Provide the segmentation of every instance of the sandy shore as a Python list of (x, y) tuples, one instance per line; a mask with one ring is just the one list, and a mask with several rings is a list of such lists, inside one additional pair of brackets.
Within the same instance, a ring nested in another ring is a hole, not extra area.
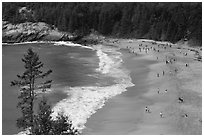
[[(181, 134), (185, 135), (190, 134), (202, 134), (202, 62), (193, 59), (197, 50), (200, 55), (202, 54), (200, 50), (195, 48), (194, 49), (184, 45), (183, 44), (181, 49), (179, 44), (170, 46), (162, 43), (152, 43), (151, 41), (139, 40), (122, 40), (122, 39), (116, 42), (108, 41), (108, 44), (112, 44), (121, 48), (121, 52), (123, 53), (124, 64), (131, 72), (132, 81), (136, 86), (126, 89), (129, 90), (120, 95), (116, 96), (109, 100), (103, 108), (99, 110), (87, 121), (86, 126), (87, 128), (83, 130), (83, 134), (137, 134), (135, 135), (144, 134)], [(146, 106), (150, 109), (150, 113), (144, 111)], [(183, 103), (179, 103), (179, 97), (184, 99)], [(162, 117), (159, 115), (162, 111)], [(165, 63), (169, 60), (168, 64)]]

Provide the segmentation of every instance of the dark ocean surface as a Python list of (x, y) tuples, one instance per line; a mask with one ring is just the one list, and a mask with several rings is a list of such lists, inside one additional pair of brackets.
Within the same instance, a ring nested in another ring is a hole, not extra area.
[(100, 80), (94, 75), (97, 75), (98, 71), (95, 71), (98, 66), (99, 61), (95, 51), (88, 49), (80, 47), (59, 46), (55, 46), (51, 43), (32, 43), (28, 44), (20, 44), (9, 46), (3, 46), (2, 49), (2, 134), (16, 134), (21, 130), (16, 127), (16, 119), (21, 115), (20, 111), (16, 107), (18, 100), (17, 98), (19, 93), (18, 91), (18, 87), (11, 87), (10, 82), (17, 79), (16, 75), (24, 73), (24, 65), (21, 59), (26, 52), (29, 47), (32, 47), (33, 50), (38, 53), (40, 59), (44, 64), (43, 70), (53, 69), (53, 73), (47, 78), (53, 80), (52, 85), (52, 89), (51, 93), (45, 95), (49, 98), (49, 102), (52, 106), (59, 101), (67, 97), (67, 96), (63, 91), (65, 87), (69, 87), (82, 86), (92, 85), (98, 82)]

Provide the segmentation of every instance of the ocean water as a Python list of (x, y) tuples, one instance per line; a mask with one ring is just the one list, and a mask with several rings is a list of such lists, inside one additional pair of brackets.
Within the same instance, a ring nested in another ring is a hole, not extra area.
[(73, 122), (73, 126), (81, 131), (86, 126), (84, 126), (88, 118), (104, 105), (108, 99), (125, 91), (127, 87), (133, 86), (128, 70), (123, 67), (122, 62), (121, 53), (116, 48), (99, 45), (96, 45), (88, 48), (81, 45), (68, 42), (56, 42), (52, 43), (34, 43), (16, 44), (12, 46), (3, 46), (2, 51), (2, 90), (2, 126), (3, 134), (16, 134), (21, 131), (15, 127), (16, 120), (20, 115), (20, 111), (16, 108), (18, 92), (17, 87), (10, 87), (10, 81), (16, 79), (16, 74), (22, 74), (24, 69), (21, 59), (29, 47), (32, 47), (39, 55), (41, 61), (45, 64), (43, 70), (52, 69), (53, 71), (49, 78), (53, 80), (52, 87), (50, 91), (46, 93), (49, 102), (52, 106), (54, 111), (53, 118), (57, 115), (57, 113), (63, 112), (63, 114), (68, 115)]

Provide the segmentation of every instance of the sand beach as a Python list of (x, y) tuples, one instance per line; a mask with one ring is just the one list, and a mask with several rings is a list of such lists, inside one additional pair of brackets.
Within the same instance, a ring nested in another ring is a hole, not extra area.
[[(104, 44), (113, 45), (119, 47), (122, 54), (125, 67), (131, 72), (130, 75), (132, 82), (135, 86), (127, 88), (127, 91), (108, 100), (103, 108), (99, 110), (88, 119), (85, 125), (87, 127), (83, 130), (83, 134), (104, 134), (102, 135), (131, 134), (137, 135), (144, 134), (157, 135), (161, 134), (170, 135), (177, 135), (202, 134), (202, 62), (195, 57), (202, 54), (202, 49), (189, 47), (185, 43), (179, 44), (173, 44), (166, 42), (156, 42), (149, 40), (145, 40), (109, 39), (103, 42)], [(150, 110), (148, 111), (144, 110), (146, 106)]]
[(61, 45), (70, 46), (76, 46), (80, 48), (90, 49), (95, 52), (99, 62), (95, 64), (94, 72), (100, 73), (100, 76), (108, 76), (100, 83), (95, 83), (95, 85), (70, 87), (64, 88), (63, 93), (72, 97), (65, 98), (57, 102), (53, 107), (54, 115), (62, 111), (74, 121), (73, 125), (80, 130), (82, 134), (89, 135), (148, 135), (158, 135), (162, 134), (167, 135), (190, 135), (188, 134), (198, 135), (202, 134), (202, 60), (199, 58), (202, 53), (202, 49), (197, 47), (192, 48), (183, 43), (174, 44), (166, 42), (157, 42), (150, 40), (107, 39), (105, 38), (101, 44), (88, 47), (77, 44), (73, 44), (68, 42), (56, 42), (53, 48)]

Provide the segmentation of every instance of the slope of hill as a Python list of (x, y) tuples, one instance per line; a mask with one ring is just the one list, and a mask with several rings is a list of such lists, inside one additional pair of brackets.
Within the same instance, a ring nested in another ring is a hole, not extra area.
[(145, 38), (149, 39), (176, 42), (182, 39), (185, 40), (190, 40), (197, 43), (198, 45), (202, 44), (202, 2), (177, 2), (179, 3), (173, 2), (164, 3), (159, 2), (149, 3), (136, 2), (132, 3), (130, 2), (126, 3), (114, 2), (108, 3), (104, 2), (94, 3), (86, 2), (78, 3), (70, 2), (64, 3), (40, 2), (36, 3), (30, 2), (21, 2), (15, 3), (7, 2), (3, 2), (2, 7), (3, 14), (2, 15), (4, 21), (8, 21), (14, 24), (28, 22), (44, 22), (50, 25), (56, 26), (60, 31), (73, 32), (81, 34), (85, 34), (89, 33), (91, 29), (93, 29), (106, 36), (110, 36), (136, 38)]

